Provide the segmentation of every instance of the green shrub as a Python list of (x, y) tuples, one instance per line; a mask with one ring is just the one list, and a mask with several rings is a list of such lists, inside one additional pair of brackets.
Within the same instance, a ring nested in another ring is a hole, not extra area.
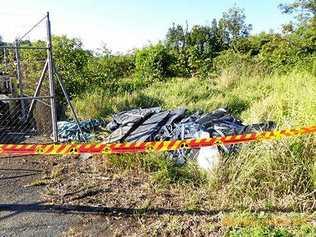
[(160, 43), (141, 49), (136, 52), (136, 58), (135, 62), (136, 66), (135, 71), (135, 76), (140, 79), (145, 80), (163, 79), (165, 77), (171, 76), (171, 72), (170, 68), (171, 62), (171, 56), (168, 52), (167, 48), (163, 44)]
[(179, 51), (177, 50), (170, 49), (170, 51), (169, 51), (172, 56), (172, 62), (170, 66), (170, 70), (172, 74), (173, 75), (181, 77), (190, 77), (192, 74), (189, 64), (189, 55), (186, 48)]
[(285, 36), (275, 35), (270, 39), (270, 41), (263, 46), (258, 56), (258, 62), (266, 65), (271, 71), (276, 72), (286, 72), (294, 67), (307, 70), (312, 71), (314, 60), (315, 62), (316, 42), (316, 37), (315, 39), (316, 30), (312, 28), (308, 28), (302, 27), (293, 33)]
[(213, 66), (212, 62), (212, 58), (207, 55), (201, 55), (200, 51), (197, 46), (193, 46), (188, 49), (188, 60), (190, 71), (192, 76), (196, 76), (202, 78), (207, 78)]
[[(78, 95), (86, 90), (89, 85), (89, 81), (85, 73), (86, 67), (88, 62), (92, 56), (90, 52), (82, 48), (82, 43), (79, 39), (73, 38), (68, 38), (65, 36), (54, 36), (52, 41), (54, 49), (53, 54), (55, 61), (56, 67), (62, 79), (64, 80), (67, 92), (70, 96), (74, 96)], [(58, 88), (57, 92), (59, 100), (64, 102), (65, 100), (60, 88), (61, 87), (56, 87)]]
[(237, 52), (236, 53), (233, 49), (229, 49), (222, 52), (214, 60), (214, 70), (218, 73), (216, 74), (221, 74), (226, 71), (234, 72), (238, 75), (252, 76), (255, 75), (264, 75), (266, 72), (266, 68), (261, 65), (257, 63), (256, 64), (255, 58), (252, 57), (250, 53), (244, 54)]
[(132, 75), (134, 71), (135, 65), (134, 60), (135, 62), (135, 55), (107, 55), (99, 57), (91, 58), (88, 62), (86, 69), (85, 74), (90, 85), (95, 88), (103, 88), (108, 91), (110, 83), (113, 86), (110, 86), (111, 90), (115, 92), (116, 91), (114, 87), (121, 78), (128, 77)]

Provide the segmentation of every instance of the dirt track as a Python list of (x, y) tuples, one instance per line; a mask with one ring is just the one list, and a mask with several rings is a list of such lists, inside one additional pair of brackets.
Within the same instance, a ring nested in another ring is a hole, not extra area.
[(71, 226), (80, 222), (82, 218), (79, 214), (74, 214), (68, 210), (61, 206), (55, 205), (50, 205), (40, 200), (40, 193), (44, 188), (41, 186), (29, 186), (33, 180), (40, 179), (49, 167), (44, 167), (44, 165), (37, 161), (38, 158), (18, 156), (19, 157), (0, 157), (0, 237), (15, 236), (59, 236)]

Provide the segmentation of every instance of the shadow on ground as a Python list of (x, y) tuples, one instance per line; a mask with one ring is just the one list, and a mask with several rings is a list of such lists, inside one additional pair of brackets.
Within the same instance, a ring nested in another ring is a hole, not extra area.
[[(6, 216), (1, 217), (0, 221), (18, 214), (26, 212), (52, 213), (73, 214), (93, 214), (97, 215), (118, 216), (122, 217), (122, 216), (145, 215), (162, 215), (166, 214), (171, 215), (184, 215), (207, 216), (211, 216), (223, 213), (233, 212), (234, 210), (230, 209), (210, 210), (184, 210), (178, 209), (156, 208), (135, 208), (113, 207), (99, 207), (84, 205), (66, 205), (46, 204), (43, 202), (36, 202), (38, 203), (22, 204), (0, 204), (0, 211), (14, 212)], [(255, 212), (261, 211), (268, 212), (297, 212), (292, 209), (284, 209), (274, 208), (272, 209), (249, 210)]]
[[(2, 175), (0, 176), (0, 180), (6, 180), (13, 179), (22, 178), (30, 176), (34, 176), (40, 174), (44, 172), (44, 170), (35, 169), (31, 169), (15, 168), (14, 169), (8, 168), (1, 168), (0, 170), (0, 174), (1, 173), (5, 172), (9, 174), (12, 173), (16, 174), (17, 175), (6, 176)], [(21, 173), (23, 174), (20, 174)]]

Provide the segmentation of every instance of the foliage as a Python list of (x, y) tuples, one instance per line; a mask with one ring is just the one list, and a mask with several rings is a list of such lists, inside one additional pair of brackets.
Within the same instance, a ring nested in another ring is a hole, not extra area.
[(106, 90), (112, 89), (112, 93), (115, 91), (116, 81), (121, 78), (128, 77), (132, 75), (134, 71), (135, 65), (135, 60), (134, 55), (107, 55), (94, 58), (90, 58), (86, 66), (85, 73), (90, 85), (94, 85), (92, 89), (90, 86), (90, 90), (96, 88), (102, 88)]
[[(214, 66), (218, 73), (223, 69), (233, 67), (241, 67), (240, 70), (244, 72), (246, 71), (249, 73), (256, 70), (260, 73), (285, 72), (294, 67), (303, 68), (306, 70), (312, 71), (314, 66), (316, 47), (315, 28), (304, 27), (300, 27), (293, 33), (285, 35), (263, 33), (245, 38), (242, 38), (235, 40), (231, 49), (222, 52), (214, 61)], [(241, 70), (246, 68), (247, 66), (247, 70)]]
[(244, 10), (236, 6), (232, 8), (228, 9), (228, 11), (223, 13), (223, 18), (222, 16), (221, 22), (225, 28), (228, 34), (229, 40), (231, 41), (241, 37), (247, 37), (252, 29), (252, 25), (245, 22), (246, 18), (244, 11)]
[(136, 78), (143, 80), (147, 80), (151, 81), (155, 79), (161, 79), (165, 77), (171, 76), (170, 66), (171, 62), (171, 56), (168, 52), (167, 48), (161, 43), (156, 44), (158, 45), (152, 45), (146, 48), (139, 50), (137, 50), (136, 55), (135, 63), (136, 67), (135, 70), (135, 74)]
[(295, 14), (297, 19), (303, 24), (310, 19), (312, 19), (312, 21), (315, 21), (316, 9), (316, 1), (314, 0), (295, 0), (294, 2), (286, 4), (280, 4), (279, 6), (283, 13), (290, 14)]
[(70, 96), (77, 95), (84, 91), (90, 85), (88, 80), (85, 76), (85, 68), (89, 60), (92, 56), (92, 54), (82, 48), (82, 42), (78, 39), (70, 39), (65, 36), (54, 36), (53, 39), (53, 45), (54, 49), (53, 53), (55, 60), (56, 67), (61, 77), (65, 82), (66, 88)]
[(229, 49), (231, 50), (226, 50), (222, 52), (219, 56), (215, 58), (214, 63), (214, 67), (217, 72), (220, 73), (229, 68), (232, 70), (233, 69), (238, 70), (243, 73), (244, 72), (250, 73), (249, 69), (253, 66), (254, 66), (254, 59), (248, 54), (243, 54), (233, 51), (235, 50)]
[(223, 14), (223, 16), (217, 23), (217, 19), (213, 19), (211, 25), (195, 25), (189, 30), (188, 24), (184, 27), (180, 25), (173, 24), (168, 30), (165, 43), (168, 49), (172, 54), (174, 59), (171, 66), (174, 75), (181, 76), (192, 76), (207, 77), (211, 74), (213, 67), (213, 59), (222, 51), (233, 45), (233, 42), (238, 39), (247, 37), (251, 29), (251, 25), (245, 24), (246, 17), (242, 9), (237, 7), (233, 7)]

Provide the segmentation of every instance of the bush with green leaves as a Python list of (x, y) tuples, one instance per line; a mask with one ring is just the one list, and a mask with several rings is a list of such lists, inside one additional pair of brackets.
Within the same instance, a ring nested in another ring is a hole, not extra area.
[(191, 74), (191, 69), (189, 65), (189, 56), (188, 49), (185, 49), (178, 51), (170, 48), (169, 51), (171, 55), (172, 59), (171, 65), (170, 66), (170, 70), (172, 74), (173, 75), (181, 77), (189, 77), (193, 74)]
[[(88, 79), (85, 74), (87, 64), (89, 60), (93, 57), (92, 53), (82, 48), (82, 43), (79, 39), (73, 38), (69, 38), (65, 36), (53, 36), (53, 50), (54, 62), (59, 73), (63, 80), (64, 80), (67, 92), (72, 96), (78, 95), (84, 91), (89, 85)], [(60, 97), (58, 98), (63, 99), (60, 91)]]
[(165, 46), (161, 43), (157, 43), (159, 44), (149, 46), (139, 50), (136, 53), (135, 66), (136, 64), (135, 71), (135, 77), (139, 79), (146, 80), (163, 79), (164, 77), (168, 77), (172, 75), (170, 67), (172, 61), (172, 57)]
[(122, 78), (130, 77), (133, 74), (135, 66), (134, 60), (134, 55), (128, 55), (106, 55), (98, 57), (94, 57), (89, 60), (87, 64), (85, 74), (89, 83), (90, 87), (85, 90), (93, 90), (96, 88), (102, 88), (107, 91), (112, 90), (112, 93), (118, 89), (115, 89)]
[(265, 68), (261, 65), (256, 63), (255, 58), (254, 58), (249, 54), (251, 53), (245, 54), (243, 54), (235, 51), (231, 49), (222, 52), (219, 56), (214, 59), (214, 71), (219, 75), (223, 72), (228, 70), (236, 72), (236, 75), (248, 75), (246, 76), (255, 75), (260, 75), (264, 74), (265, 70)]

